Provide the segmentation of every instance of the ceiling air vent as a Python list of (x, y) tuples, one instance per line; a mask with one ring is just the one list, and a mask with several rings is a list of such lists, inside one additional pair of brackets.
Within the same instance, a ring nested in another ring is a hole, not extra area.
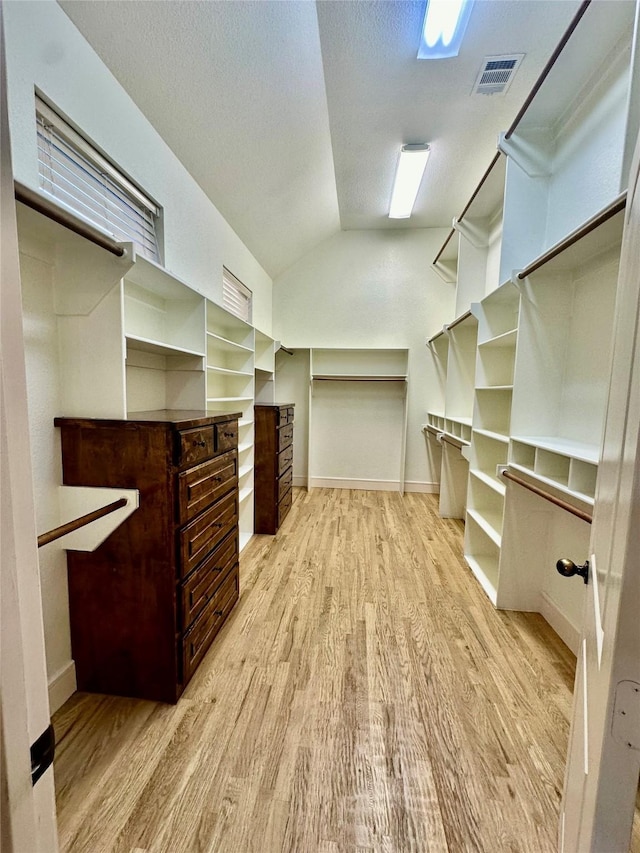
[(508, 89), (516, 72), (525, 54), (513, 54), (511, 55), (485, 57), (481, 68), (474, 85), (472, 94), (504, 94)]

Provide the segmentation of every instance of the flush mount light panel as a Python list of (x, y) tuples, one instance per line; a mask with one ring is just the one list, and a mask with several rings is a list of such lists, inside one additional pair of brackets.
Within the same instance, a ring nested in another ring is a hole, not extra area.
[(430, 152), (430, 146), (425, 143), (404, 145), (400, 151), (390, 206), (389, 218), (399, 219), (410, 217)]
[(418, 59), (433, 59), (453, 57), (458, 55), (470, 15), (474, 0), (427, 0), (427, 4), (425, 14), (419, 49), (417, 55)]

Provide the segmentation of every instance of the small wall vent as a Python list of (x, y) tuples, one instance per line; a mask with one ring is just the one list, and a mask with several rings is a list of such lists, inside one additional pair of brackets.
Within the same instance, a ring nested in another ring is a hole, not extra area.
[(508, 89), (525, 54), (506, 55), (485, 57), (471, 94), (504, 94)]

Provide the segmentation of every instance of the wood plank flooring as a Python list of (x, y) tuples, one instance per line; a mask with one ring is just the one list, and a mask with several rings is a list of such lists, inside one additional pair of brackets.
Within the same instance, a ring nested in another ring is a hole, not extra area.
[(439, 519), (436, 496), (337, 490), (296, 491), (293, 508), (276, 537), (255, 537), (241, 557), (241, 599), (177, 706), (78, 693), (56, 714), (57, 754), (55, 769), (61, 850), (77, 853), (382, 853), (554, 851), (576, 659), (539, 616), (495, 611), (463, 563), (461, 522)]

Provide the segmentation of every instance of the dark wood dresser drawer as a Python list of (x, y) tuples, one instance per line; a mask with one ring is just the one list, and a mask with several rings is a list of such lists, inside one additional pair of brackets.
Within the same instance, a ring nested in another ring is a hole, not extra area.
[[(215, 454), (214, 433), (212, 426), (203, 426), (178, 432), (177, 443), (176, 464), (180, 467), (197, 463), (206, 460)], [(217, 426), (228, 426), (225, 424)]]
[(281, 476), (285, 472), (287, 468), (291, 466), (293, 461), (293, 446), (291, 445), (278, 454), (278, 476)]
[(222, 452), (237, 447), (238, 439), (238, 421), (231, 421), (224, 423), (214, 425), (215, 442), (216, 452)]
[(293, 406), (289, 407), (282, 407), (279, 409), (278, 426), (282, 427), (286, 424), (293, 422), (294, 418), (294, 410)]
[(278, 527), (280, 527), (292, 506), (292, 489), (289, 489), (281, 499), (278, 504)]
[(226, 577), (217, 593), (184, 637), (182, 643), (183, 677), (185, 683), (190, 679), (194, 671), (202, 659), (235, 603), (239, 596), (239, 579), (237, 567), (234, 567)]
[(293, 443), (293, 423), (283, 427), (278, 430), (278, 449), (280, 453), (282, 451)]
[(281, 501), (287, 491), (291, 489), (292, 484), (293, 470), (290, 466), (285, 472), (278, 480), (278, 501)]
[(211, 599), (215, 596), (231, 570), (238, 565), (238, 533), (234, 530), (218, 547), (214, 549), (183, 583), (181, 590), (181, 609), (183, 630), (187, 629), (203, 610)]
[(237, 452), (233, 450), (218, 456), (213, 459), (189, 469), (178, 476), (179, 523), (184, 524), (209, 506), (237, 485)]
[(217, 544), (221, 542), (237, 523), (238, 515), (238, 498), (237, 491), (235, 490), (215, 503), (180, 531), (180, 559), (179, 574), (183, 578), (194, 569)]

